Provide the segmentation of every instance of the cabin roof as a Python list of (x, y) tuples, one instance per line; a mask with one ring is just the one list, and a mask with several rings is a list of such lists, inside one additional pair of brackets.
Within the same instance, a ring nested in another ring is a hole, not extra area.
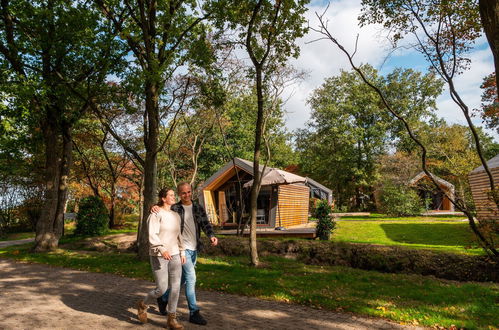
[(328, 194), (332, 194), (332, 190), (326, 187), (314, 180), (308, 177), (306, 177), (306, 183), (309, 185), (324, 191), (328, 193)]
[[(243, 159), (236, 157), (227, 163), (220, 169), (214, 174), (205, 181), (201, 189), (211, 188), (216, 185), (220, 178), (230, 175), (228, 173), (235, 174), (234, 165), (241, 170), (246, 172), (251, 175), (253, 175), (253, 162)], [(316, 181), (312, 179), (307, 177), (305, 185), (312, 186), (325, 192), (332, 198), (332, 190), (324, 186)], [(268, 166), (265, 170), (265, 175), (274, 168)], [(261, 172), (263, 171), (264, 165), (259, 166)], [(286, 172), (282, 170), (278, 169), (281, 171)]]
[[(487, 160), (487, 164), (489, 168), (490, 169), (499, 167), (499, 154), (497, 155), (488, 161)], [(473, 170), (470, 174), (476, 173), (480, 172), (485, 171), (483, 165), (481, 165)]]
[[(450, 189), (454, 189), (454, 185), (451, 183), (431, 173), (430, 173), (433, 178), (437, 183)], [(423, 178), (428, 176), (427, 175), (424, 171), (419, 172), (414, 178), (409, 181), (409, 185), (414, 185)]]

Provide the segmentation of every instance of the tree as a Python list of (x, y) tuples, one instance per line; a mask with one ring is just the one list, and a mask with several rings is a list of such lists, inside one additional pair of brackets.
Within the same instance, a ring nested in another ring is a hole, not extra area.
[(481, 106), (482, 110), (481, 117), (485, 121), (487, 128), (494, 129), (494, 127), (499, 134), (499, 97), (497, 92), (496, 79), (496, 75), (497, 74), (493, 73), (488, 76), (484, 78), (482, 85), (480, 86), (483, 90), (481, 99), (482, 103)]
[(306, 29), (303, 15), (306, 10), (305, 6), (308, 2), (307, 0), (287, 1), (281, 1), (257, 0), (259, 1), (219, 2), (219, 8), (224, 15), (219, 25), (227, 23), (230, 29), (234, 30), (238, 33), (239, 41), (249, 56), (252, 66), (251, 75), (254, 79), (257, 101), (257, 117), (255, 129), (255, 136), (253, 157), (254, 179), (250, 194), (250, 211), (251, 215), (250, 234), (250, 242), (251, 262), (255, 267), (259, 263), (256, 244), (256, 226), (257, 200), (260, 188), (261, 177), (260, 168), (260, 157), (265, 129), (265, 95), (268, 91), (268, 83), (273, 71), (288, 60), (290, 56), (297, 56), (299, 50), (295, 43), (296, 39), (304, 35)]
[(160, 128), (175, 128), (174, 124), (167, 124), (171, 120), (175, 121), (182, 107), (189, 85), (189, 78), (173, 80), (179, 68), (191, 64), (202, 66), (210, 63), (211, 48), (206, 41), (206, 32), (201, 22), (207, 18), (208, 14), (203, 13), (195, 1), (145, 1), (126, 0), (122, 1), (108, 0), (95, 0), (98, 6), (120, 35), (131, 51), (133, 63), (123, 77), (136, 106), (134, 111), (142, 114), (143, 143), (145, 155), (141, 154), (129, 146), (127, 142), (116, 131), (111, 129), (111, 133), (136, 160), (143, 169), (144, 180), (143, 189), (143, 206), (141, 223), (138, 233), (139, 257), (148, 258), (148, 235), (146, 221), (152, 206), (155, 202), (157, 187), (157, 154), (163, 148), (172, 130), (163, 135), (164, 139), (160, 141)]
[[(480, 160), (474, 148), (472, 136), (469, 130), (466, 126), (456, 124), (448, 125), (444, 122), (439, 126), (431, 129), (425, 132), (423, 139), (423, 143), (427, 146), (428, 150), (429, 167), (432, 173), (442, 177), (451, 182), (456, 186), (456, 191), (460, 199), (464, 201), (471, 196), (468, 181), (468, 175), (472, 170), (480, 165)], [(480, 129), (477, 129), (485, 153), (490, 148), (493, 143), (491, 137), (487, 135)]]
[(499, 95), (499, 0), (479, 0), (479, 8), (480, 12), (481, 22), (494, 58), (495, 70), (495, 83), (496, 95)]
[(463, 113), (474, 140), (476, 150), (489, 179), (493, 199), (499, 206), (499, 193), (496, 188), (493, 177), (489, 169), (481, 147), (479, 135), (471, 119), (470, 109), (455, 88), (454, 78), (467, 68), (470, 61), (466, 56), (475, 40), (479, 37), (481, 29), (478, 6), (475, 0), (448, 1), (444, 0), (437, 1), (423, 0), (404, 0), (398, 1), (384, 0), (380, 1), (362, 0), (363, 12), (359, 18), (361, 24), (376, 23), (382, 23), (389, 31), (389, 37), (396, 45), (405, 35), (411, 35), (415, 37), (416, 41), (414, 48), (422, 53), (430, 64), (430, 68), (440, 76), (448, 85), (451, 98)]
[[(449, 125), (444, 120), (440, 120), (437, 125), (423, 125), (418, 135), (423, 143), (427, 148), (427, 157), (428, 169), (434, 174), (454, 184), (457, 197), (465, 202), (470, 209), (474, 208), (471, 198), (471, 192), (468, 181), (468, 175), (475, 168), (480, 165), (480, 161), (474, 149), (472, 137), (467, 126), (455, 124)], [(417, 145), (412, 144), (411, 150), (405, 147), (409, 144), (404, 144), (402, 149), (397, 149), (395, 153), (386, 155), (380, 158), (379, 163), (380, 170), (379, 181), (376, 185), (378, 191), (382, 191), (385, 185), (404, 186), (421, 170), (420, 161), (421, 153)], [(492, 138), (479, 128), (483, 148), (486, 155), (497, 155), (498, 144), (494, 142)]]
[(35, 251), (49, 250), (57, 247), (59, 239), (63, 233), (63, 213), (67, 198), (67, 179), (70, 171), (72, 146), (71, 139), (73, 126), (88, 108), (89, 99), (98, 92), (108, 73), (121, 62), (120, 48), (115, 44), (115, 36), (109, 28), (98, 19), (98, 13), (85, 2), (73, 3), (57, 0), (15, 1), (3, 0), (0, 5), (2, 13), (0, 20), (0, 55), (2, 102), (9, 110), (8, 116), (20, 126), (25, 126), (31, 133), (33, 140), (41, 139), (43, 148), (37, 151), (45, 156), (43, 167), (43, 178), (41, 184), (44, 190), (41, 215), (36, 225)]
[(75, 157), (75, 172), (73, 176), (77, 178), (78, 181), (86, 183), (91, 189), (94, 195), (102, 199), (108, 207), (109, 223), (111, 229), (117, 225), (117, 211), (119, 199), (119, 195), (126, 191), (131, 184), (124, 176), (126, 172), (134, 171), (135, 167), (124, 150), (111, 138), (109, 133), (102, 126), (95, 117), (89, 116), (86, 120), (82, 120), (76, 128), (73, 140), (76, 152)]
[[(373, 205), (366, 204), (368, 198), (372, 201), (373, 188), (378, 179), (378, 161), (387, 151), (388, 146), (394, 141), (398, 144), (405, 139), (401, 126), (388, 115), (380, 103), (378, 95), (365, 85), (355, 71), (349, 72), (342, 71), (339, 76), (330, 78), (319, 88), (315, 90), (309, 100), (312, 110), (311, 120), (307, 125), (307, 129), (298, 131), (297, 147), (301, 155), (300, 169), (306, 174), (334, 188), (337, 206), (348, 206), (353, 209), (365, 209)], [(441, 91), (442, 83), (431, 74), (424, 75), (415, 71), (397, 69), (383, 77), (371, 66), (365, 65), (361, 67), (369, 78), (374, 81), (389, 95), (389, 99), (395, 103), (398, 110), (410, 117), (411, 123), (434, 118), (435, 100)]]
[[(432, 69), (440, 75), (448, 85), (451, 97), (461, 110), (465, 117), (472, 136), (475, 148), (489, 179), (492, 199), (499, 207), (499, 196), (491, 173), (487, 165), (477, 131), (471, 120), (469, 109), (455, 88), (453, 78), (464, 69), (468, 59), (463, 56), (470, 46), (469, 42), (477, 37), (479, 28), (473, 18), (469, 16), (475, 3), (468, 1), (461, 1), (457, 3), (444, 1), (436, 3), (429, 3), (425, 1), (377, 1), (365, 0), (366, 10), (361, 17), (361, 22), (373, 22), (382, 23), (392, 31), (398, 31), (393, 37), (394, 42), (398, 40), (405, 34), (412, 34), (416, 37), (418, 49), (424, 53)], [(423, 170), (435, 187), (445, 194), (457, 208), (467, 216), (471, 229), (475, 233), (486, 252), (499, 257), (499, 253), (493, 244), (493, 237), (489, 237), (477, 226), (472, 212), (461, 200), (452, 198), (441, 189), (427, 167), (427, 148), (414, 133), (409, 122), (393, 108), (381, 89), (365, 75), (361, 69), (353, 62), (353, 55), (341, 45), (328, 29), (322, 14), (318, 15), (320, 26), (316, 31), (335, 44), (347, 57), (353, 69), (361, 76), (362, 80), (378, 94), (385, 108), (402, 123), (413, 140), (419, 147), (421, 151), (421, 161)]]

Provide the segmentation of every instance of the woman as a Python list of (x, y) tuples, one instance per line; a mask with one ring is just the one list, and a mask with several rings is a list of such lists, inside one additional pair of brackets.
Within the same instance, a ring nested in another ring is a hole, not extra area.
[(169, 209), (176, 201), (174, 191), (170, 189), (163, 189), (158, 193), (160, 210), (156, 213), (151, 213), (147, 221), (149, 230), (150, 256), (151, 265), (156, 284), (156, 288), (148, 293), (144, 300), (138, 301), (138, 317), (141, 322), (147, 323), (147, 310), (149, 303), (156, 302), (156, 298), (162, 296), (169, 287), (170, 291), (167, 312), (168, 312), (167, 327), (171, 329), (183, 329), (183, 326), (176, 321), (176, 309), (179, 297), (181, 275), (182, 271), (182, 266), (185, 262), (184, 248), (182, 244), (180, 225), (180, 218), (178, 214)]

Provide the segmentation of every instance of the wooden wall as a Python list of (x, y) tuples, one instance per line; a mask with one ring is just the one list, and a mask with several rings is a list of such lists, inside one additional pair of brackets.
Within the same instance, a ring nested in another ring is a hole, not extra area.
[(276, 215), (275, 224), (276, 227), (280, 226), (285, 227), (301, 224), (305, 224), (308, 222), (309, 200), (309, 188), (306, 186), (298, 185), (294, 185), (279, 185), (278, 198), (277, 204), (278, 204)]
[[(485, 170), (480, 172), (472, 173), (469, 176), (469, 181), (472, 192), (474, 202), (476, 207), (477, 213), (477, 218), (480, 220), (499, 219), (499, 212), (494, 202), (488, 199), (488, 192), (490, 192), (490, 188), (488, 176), (487, 176)], [(499, 167), (495, 167), (490, 169), (493, 176), (496, 184), (499, 184)]]

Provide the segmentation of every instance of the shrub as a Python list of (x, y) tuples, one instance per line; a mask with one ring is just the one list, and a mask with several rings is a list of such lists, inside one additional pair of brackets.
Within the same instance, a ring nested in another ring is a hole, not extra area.
[(106, 230), (108, 228), (109, 218), (107, 210), (101, 198), (94, 196), (90, 196), (81, 200), (78, 213), (77, 212), (75, 235), (96, 235), (103, 234)]
[(329, 240), (332, 230), (334, 230), (336, 224), (331, 214), (332, 210), (331, 206), (329, 205), (327, 201), (323, 200), (318, 202), (313, 214), (314, 218), (317, 218), (316, 232), (319, 239), (324, 240)]
[[(307, 264), (341, 266), (391, 273), (398, 273), (428, 275), (450, 280), (465, 281), (499, 282), (499, 262), (486, 256), (475, 256), (393, 246), (382, 246), (366, 244), (339, 242), (312, 241), (293, 239), (286, 240), (282, 239), (260, 239), (258, 243), (258, 255), (276, 255), (301, 261)], [(236, 237), (224, 237), (216, 247), (209, 244), (208, 238), (202, 237), (203, 243), (206, 248), (203, 252), (208, 255), (246, 256), (250, 253), (246, 238)]]
[(403, 216), (416, 215), (422, 213), (424, 210), (422, 202), (417, 193), (412, 189), (403, 185), (386, 184), (381, 191), (381, 201), (382, 211), (391, 216)]

